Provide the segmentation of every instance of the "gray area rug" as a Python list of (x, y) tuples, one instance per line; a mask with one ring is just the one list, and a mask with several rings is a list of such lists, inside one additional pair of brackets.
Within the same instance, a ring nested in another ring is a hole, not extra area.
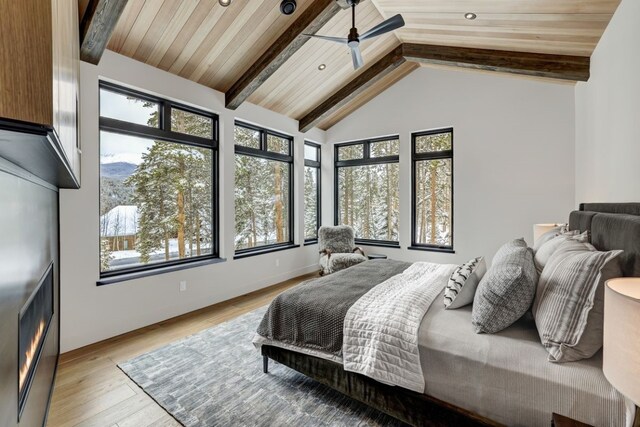
[(265, 311), (265, 307), (120, 364), (119, 368), (179, 422), (186, 426), (404, 426), (401, 422), (339, 393), (271, 360), (268, 374), (262, 373), (262, 358), (251, 342)]

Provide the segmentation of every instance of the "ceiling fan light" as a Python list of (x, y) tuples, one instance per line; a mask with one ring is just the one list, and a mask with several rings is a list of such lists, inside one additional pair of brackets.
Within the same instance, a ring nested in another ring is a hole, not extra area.
[(471, 12), (466, 12), (464, 16), (467, 20), (473, 20), (477, 18), (477, 16), (476, 14)]
[(220, 6), (225, 7), (229, 6), (231, 4), (231, 0), (218, 0)]
[(305, 34), (306, 36), (313, 37), (341, 44), (346, 44), (350, 49), (349, 53), (352, 57), (355, 70), (360, 68), (364, 65), (364, 61), (360, 47), (360, 42), (387, 34), (405, 26), (405, 22), (401, 14), (395, 15), (376, 25), (360, 36), (356, 27), (356, 6), (360, 0), (348, 0), (352, 7), (352, 27), (347, 38), (327, 36), (315, 34)]

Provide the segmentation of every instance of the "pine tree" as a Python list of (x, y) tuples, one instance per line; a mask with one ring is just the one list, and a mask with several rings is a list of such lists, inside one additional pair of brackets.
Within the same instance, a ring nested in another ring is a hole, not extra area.
[(138, 206), (139, 216), (139, 224), (137, 248), (141, 255), (139, 260), (143, 263), (148, 263), (153, 252), (164, 247), (165, 261), (170, 260), (169, 240), (176, 234), (173, 218), (176, 210), (174, 196), (175, 191), (170, 174), (170, 167), (165, 161), (171, 149), (170, 144), (162, 141), (155, 141), (149, 151), (143, 155), (143, 160), (134, 173), (127, 179), (127, 183), (134, 187), (134, 202)]
[[(133, 188), (133, 201), (139, 208), (139, 227), (137, 246), (141, 263), (148, 263), (153, 253), (164, 248), (164, 259), (171, 260), (170, 239), (177, 239), (179, 258), (202, 254), (202, 243), (211, 247), (213, 227), (212, 220), (212, 157), (211, 150), (163, 141), (155, 141), (147, 153), (143, 154), (143, 161), (125, 183)], [(173, 131), (209, 138), (212, 136), (212, 119), (177, 109), (172, 109), (171, 126)], [(158, 126), (158, 113), (149, 118), (149, 126)]]
[[(291, 178), (288, 165), (284, 163), (243, 154), (237, 154), (235, 168), (235, 213), (236, 249), (243, 249), (262, 245), (285, 242), (289, 239), (288, 231), (289, 217), (289, 183)], [(260, 135), (257, 131), (238, 126), (235, 129), (235, 144), (255, 148), (260, 148)], [(275, 152), (287, 152), (289, 142), (278, 137), (268, 136), (268, 149)]]
[(316, 168), (310, 167), (305, 167), (305, 171), (304, 184), (305, 188), (304, 195), (305, 200), (304, 201), (305, 211), (304, 216), (305, 238), (313, 238), (317, 237), (317, 228), (318, 230), (317, 217), (318, 201), (317, 182), (318, 176)]
[(100, 241), (101, 248), (100, 251), (100, 263), (101, 271), (106, 271), (110, 269), (110, 263), (114, 258), (110, 248), (108, 239), (102, 238)]
[[(451, 197), (451, 181), (452, 177), (451, 160), (445, 159), (419, 161), (416, 165), (416, 207), (419, 217), (417, 234), (418, 242), (441, 245), (451, 245), (451, 208), (452, 204)], [(416, 147), (418, 152), (439, 152), (451, 149), (451, 134), (438, 134), (421, 137), (416, 140)]]
[[(338, 210), (340, 223), (352, 226), (357, 237), (381, 240), (398, 240), (399, 170), (399, 163), (386, 163), (374, 165), (349, 167), (340, 167), (338, 173)], [(376, 158), (392, 156), (398, 154), (399, 140), (392, 141), (376, 142), (371, 144), (371, 157)], [(362, 145), (353, 145), (339, 148), (339, 160), (362, 159)]]

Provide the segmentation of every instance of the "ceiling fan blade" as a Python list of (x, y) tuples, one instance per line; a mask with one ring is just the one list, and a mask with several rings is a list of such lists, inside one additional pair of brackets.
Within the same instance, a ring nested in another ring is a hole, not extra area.
[(364, 65), (364, 62), (359, 46), (356, 46), (351, 48), (352, 57), (353, 61), (354, 69), (356, 70), (360, 68)]
[(386, 20), (363, 34), (360, 38), (361, 41), (382, 35), (386, 33), (402, 27), (406, 24), (402, 16), (398, 14)]
[(326, 36), (314, 34), (304, 34), (305, 36), (318, 38), (320, 39), (338, 43), (342, 44), (346, 44), (348, 42), (347, 38), (336, 37)]

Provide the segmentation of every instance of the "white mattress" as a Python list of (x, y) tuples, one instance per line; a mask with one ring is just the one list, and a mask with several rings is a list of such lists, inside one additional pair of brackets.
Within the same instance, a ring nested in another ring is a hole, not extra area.
[(509, 426), (549, 426), (553, 412), (596, 426), (616, 427), (631, 426), (635, 413), (635, 406), (611, 386), (602, 372), (602, 352), (588, 360), (559, 364), (552, 363), (547, 360), (548, 353), (542, 346), (532, 318), (523, 319), (506, 330), (494, 335), (476, 334), (471, 327), (471, 306), (455, 310), (446, 310), (437, 298), (421, 323), (419, 341), (421, 363), (425, 379), (425, 393), (432, 396)]

